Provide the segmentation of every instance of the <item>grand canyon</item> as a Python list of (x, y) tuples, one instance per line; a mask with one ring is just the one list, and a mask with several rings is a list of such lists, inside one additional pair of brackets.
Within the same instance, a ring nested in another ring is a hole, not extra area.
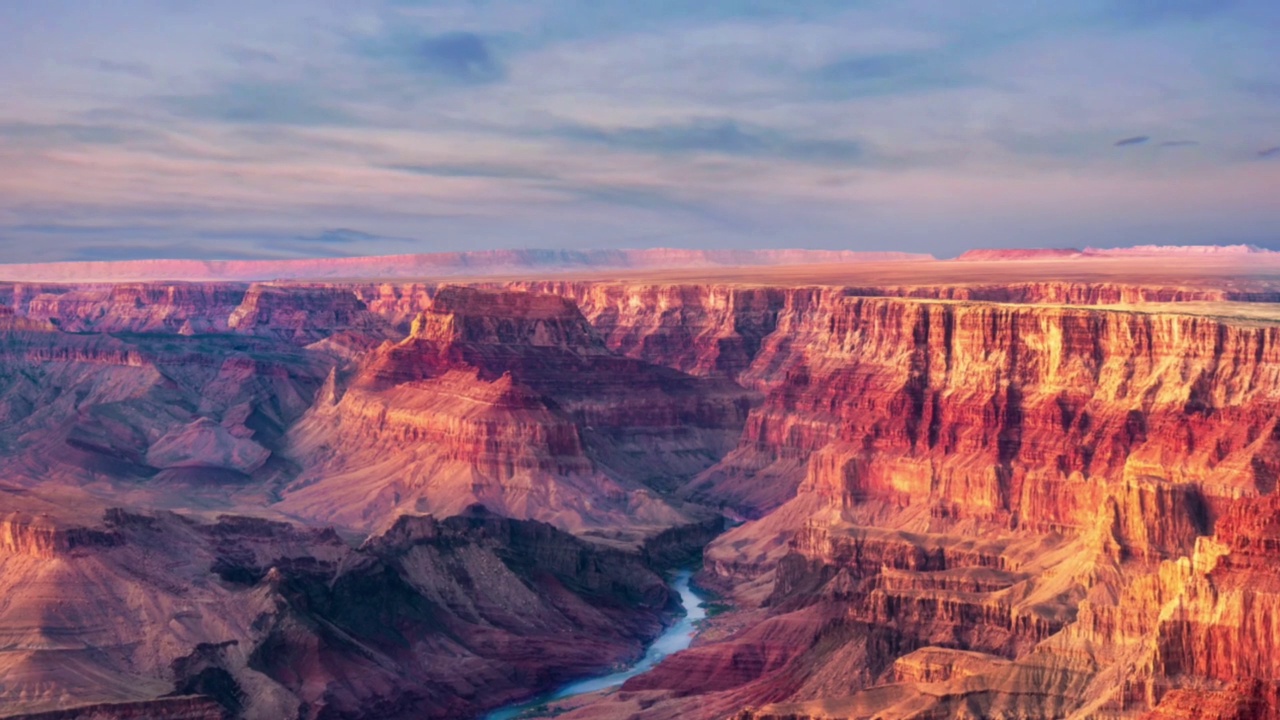
[[(505, 252), (286, 262), (151, 261), (0, 266), (0, 717), (28, 720), (467, 719), (523, 704), (519, 717), (570, 720), (811, 720), (985, 718), (1280, 719), (1280, 254), (1248, 248), (1140, 248), (1104, 251), (975, 251), (952, 260), (893, 253), (622, 251), (587, 253)], [(560, 698), (548, 695), (571, 682), (628, 668), (687, 610), (671, 580), (684, 570), (709, 611), (685, 648), (615, 686)]]

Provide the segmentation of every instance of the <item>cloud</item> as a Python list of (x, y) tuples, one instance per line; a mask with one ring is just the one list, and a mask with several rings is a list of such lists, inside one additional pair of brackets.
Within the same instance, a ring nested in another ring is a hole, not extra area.
[(746, 157), (769, 157), (816, 163), (847, 163), (864, 158), (864, 149), (859, 142), (841, 139), (824, 139), (796, 137), (779, 130), (740, 124), (733, 119), (695, 120), (686, 123), (633, 127), (606, 128), (586, 125), (569, 125), (558, 128), (553, 134), (572, 141), (630, 151), (666, 155), (705, 154)]
[(100, 145), (114, 145), (156, 137), (155, 133), (137, 128), (116, 125), (100, 124), (56, 123), (0, 122), (0, 142), (7, 140), (19, 140), (25, 145), (38, 144), (48, 146), (72, 143)]
[(1280, 157), (1280, 146), (1275, 146), (1258, 152), (1257, 155), (1260, 158), (1267, 159), (1275, 157)]
[(7, 226), (2, 229), (13, 236), (51, 236), (88, 237), (130, 235), (150, 235), (156, 233), (156, 228), (144, 225), (104, 225), (56, 223), (29, 223)]
[(399, 164), (385, 165), (385, 169), (417, 175), (447, 178), (529, 179), (549, 179), (548, 174), (521, 167), (485, 164)]
[[(417, 243), (414, 239), (374, 233), (340, 227), (324, 229), (312, 234), (292, 234), (284, 232), (246, 229), (208, 230), (197, 232), (195, 244), (208, 245), (216, 248), (231, 248), (248, 247), (270, 252), (272, 257), (346, 257), (375, 254), (391, 251), (395, 246)], [(217, 249), (214, 253), (225, 253), (224, 249)]]
[(105, 59), (98, 59), (90, 63), (91, 67), (103, 73), (126, 76), (149, 81), (155, 77), (152, 68), (145, 63), (121, 62)]
[(1135, 136), (1125, 138), (1115, 141), (1113, 145), (1116, 147), (1125, 147), (1145, 144), (1150, 140), (1150, 136)]
[(205, 93), (166, 96), (157, 99), (160, 104), (174, 114), (194, 119), (240, 124), (315, 126), (342, 126), (356, 124), (356, 119), (343, 108), (322, 98), (315, 92), (300, 84), (247, 81), (237, 81), (220, 85)]
[(716, 211), (707, 205), (674, 196), (668, 188), (619, 184), (594, 184), (590, 185), (566, 186), (560, 188), (574, 198), (608, 206), (623, 207), (656, 212), (666, 215), (682, 215), (723, 227), (741, 230), (741, 224), (730, 216)]
[(238, 44), (229, 46), (225, 50), (225, 54), (230, 58), (243, 65), (275, 65), (281, 63), (278, 54), (256, 48)]
[(811, 78), (832, 94), (843, 97), (860, 97), (916, 93), (978, 84), (978, 80), (958, 70), (958, 58), (947, 58), (943, 52), (861, 55), (843, 58), (823, 65), (811, 73)]
[(303, 243), (316, 243), (334, 245), (347, 245), (374, 242), (413, 242), (412, 239), (383, 236), (346, 228), (336, 228), (323, 230), (313, 235), (305, 235), (297, 236), (291, 239)]
[(256, 249), (243, 249), (226, 246), (209, 246), (197, 243), (137, 244), (114, 242), (109, 244), (81, 245), (73, 248), (66, 259), (76, 261), (104, 261), (154, 259), (234, 260), (281, 259), (280, 255)]
[(388, 62), (401, 69), (419, 75), (466, 85), (482, 85), (499, 81), (507, 77), (507, 69), (493, 51), (488, 40), (473, 32), (450, 32), (432, 35), (424, 35), (403, 31), (398, 31), (390, 34), (369, 39), (359, 45), (362, 54), (373, 59)]

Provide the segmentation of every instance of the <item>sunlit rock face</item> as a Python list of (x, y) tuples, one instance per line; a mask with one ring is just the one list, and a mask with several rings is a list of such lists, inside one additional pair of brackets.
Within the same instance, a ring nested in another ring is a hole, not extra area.
[[(727, 270), (680, 278), (438, 281), (11, 283), (0, 288), (0, 716), (60, 710), (68, 717), (465, 718), (635, 659), (674, 609), (662, 573), (690, 561), (727, 611), (710, 619), (694, 645), (611, 693), (574, 699), (548, 712), (570, 720), (696, 718), (1275, 718), (1280, 598), (1279, 416), (1280, 411), (1280, 287), (1261, 269), (1250, 280), (1081, 269), (1104, 260), (1081, 256), (973, 257), (961, 263), (889, 264), (871, 270)], [(991, 269), (1024, 261), (1039, 269), (1030, 278)]]

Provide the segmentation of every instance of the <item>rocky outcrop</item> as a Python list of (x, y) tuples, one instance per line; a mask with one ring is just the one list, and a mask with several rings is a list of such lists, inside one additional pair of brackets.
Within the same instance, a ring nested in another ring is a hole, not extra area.
[(45, 320), (68, 332), (140, 332), (178, 334), (193, 334), (228, 331), (226, 319), (245, 297), (244, 286), (225, 284), (152, 284), (132, 283), (97, 287), (76, 288), (69, 291), (36, 295), (26, 303), (25, 314), (31, 318)]
[(744, 378), (769, 388), (763, 405), (749, 417), (739, 457), (707, 474), (692, 489), (705, 498), (720, 495), (749, 512), (751, 497), (739, 498), (733, 489), (734, 478), (781, 459), (807, 458), (822, 448), (829, 471), (811, 475), (807, 491), (823, 494), (845, 509), (872, 500), (926, 502), (937, 517), (996, 519), (1012, 527), (1051, 529), (1088, 524), (1111, 481), (1148, 476), (1175, 483), (1196, 482), (1208, 502), (1272, 490), (1275, 485), (1272, 384), (1280, 378), (1280, 327), (1228, 323), (1207, 318), (1106, 311), (902, 301), (825, 295), (813, 299), (806, 312), (788, 311)]
[(0, 659), (0, 681), (17, 704), (5, 706), (34, 717), (173, 718), (380, 717), (461, 718), (638, 656), (646, 640), (658, 633), (673, 604), (665, 583), (641, 554), (592, 544), (540, 523), (501, 518), (477, 508), (452, 518), (404, 517), (356, 549), (334, 533), (261, 518), (227, 515), (210, 524), (168, 513), (140, 514), (114, 508), (95, 528), (39, 533), (29, 520), (8, 518), (4, 525), (5, 547), (0, 552), (0, 587), (7, 597), (0, 635), (7, 650)]
[[(1214, 545), (1203, 537), (1215, 529), (1232, 538), (1232, 508), (1275, 490), (1276, 324), (1185, 314), (1055, 306), (1060, 299), (1095, 303), (1198, 300), (1153, 287), (1049, 285), (1006, 287), (988, 303), (872, 296), (866, 289), (787, 289), (768, 305), (771, 326), (736, 379), (765, 393), (764, 403), (750, 413), (739, 448), (688, 486), (687, 497), (726, 505), (742, 515), (764, 516), (728, 533), (708, 550), (709, 567), (746, 602), (762, 601), (765, 615), (728, 637), (672, 658), (626, 690), (646, 696), (647, 717), (713, 717), (737, 707), (794, 699), (761, 711), (758, 717), (1078, 716), (1132, 716), (1202, 690), (1222, 700), (1229, 677), (1270, 682), (1268, 640), (1250, 647), (1244, 635), (1271, 636), (1259, 623), (1274, 612), (1264, 597), (1235, 594), (1194, 570)], [(565, 284), (541, 286), (578, 299), (611, 347), (712, 375), (718, 372), (685, 349), (664, 358), (645, 342), (692, 303), (703, 323), (708, 296), (635, 289), (637, 321), (626, 319), (627, 292)], [(931, 653), (962, 653), (939, 665), (894, 659)], [(1217, 598), (1212, 606), (1173, 623), (1192, 598)], [(691, 336), (713, 338), (732, 324), (725, 314)], [(947, 685), (945, 696), (917, 692), (920, 681)], [(972, 287), (934, 289), (935, 297), (986, 291)], [(1030, 295), (1045, 301), (1043, 306), (1009, 305)], [(1222, 702), (1257, 707), (1252, 695)], [(753, 589), (771, 573), (771, 593)], [(1238, 554), (1218, 563), (1251, 563)], [(1186, 669), (1171, 659), (1194, 657)]]
[(256, 284), (249, 288), (240, 304), (230, 314), (226, 322), (229, 329), (236, 332), (267, 336), (302, 344), (312, 343), (338, 333), (355, 333), (379, 338), (390, 336), (384, 320), (371, 312), (349, 289), (330, 286), (283, 286)]
[(121, 544), (123, 539), (120, 534), (112, 531), (85, 527), (63, 527), (46, 517), (34, 517), (20, 513), (9, 513), (0, 517), (0, 554), (48, 560), (78, 551), (87, 552), (94, 548), (110, 548)]
[(553, 295), (446, 288), (437, 293), (430, 309), (415, 320), (409, 338), (373, 352), (344, 390), (336, 388), (292, 431), (290, 454), (305, 466), (302, 475), (286, 492), (285, 505), (302, 514), (364, 526), (399, 509), (448, 515), (476, 502), (512, 516), (542, 519), (566, 528), (651, 526), (659, 529), (688, 521), (683, 512), (657, 495), (714, 463), (735, 441), (751, 401), (750, 394), (727, 381), (703, 379), (613, 354), (572, 303)]
[(221, 705), (209, 698), (196, 696), (167, 698), (137, 702), (103, 703), (84, 705), (64, 709), (3, 716), (6, 720), (226, 720), (227, 715)]
[[(0, 445), (6, 456), (5, 482), (22, 487), (106, 482), (97, 492), (113, 495), (112, 482), (145, 478), (190, 480), (199, 484), (268, 479), (283, 470), (274, 454), (281, 435), (309, 406), (334, 361), (330, 356), (266, 338), (235, 338), (225, 335), (65, 333), (26, 317), (16, 319), (25, 325), (0, 331)], [(167, 485), (162, 482), (146, 488), (153, 496)]]
[(779, 288), (749, 288), (708, 285), (653, 285), (626, 283), (561, 282), (511, 284), (515, 288), (564, 296), (573, 300), (610, 348), (625, 355), (697, 375), (718, 375), (737, 379), (758, 354), (763, 339), (776, 329), (777, 316), (786, 302), (788, 292)]

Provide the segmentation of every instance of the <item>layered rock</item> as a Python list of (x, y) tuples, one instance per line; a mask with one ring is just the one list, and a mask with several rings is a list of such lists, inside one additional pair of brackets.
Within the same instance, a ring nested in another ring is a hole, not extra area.
[[(19, 318), (0, 335), (0, 445), (6, 456), (5, 483), (30, 489), (85, 488), (108, 499), (124, 487), (163, 506), (186, 502), (166, 480), (215, 485), (223, 481), (269, 480), (286, 470), (275, 454), (281, 434), (309, 407), (333, 361), (329, 357), (266, 339), (238, 339), (222, 336), (69, 334), (29, 318)], [(161, 481), (139, 487), (130, 483), (145, 478)]]
[(314, 342), (338, 333), (352, 333), (380, 338), (390, 336), (384, 320), (376, 315), (347, 288), (328, 286), (280, 286), (254, 283), (245, 294), (242, 301), (229, 315), (226, 322), (229, 330), (256, 335), (264, 335), (302, 344)]
[(32, 318), (46, 320), (69, 332), (137, 332), (191, 334), (228, 331), (227, 318), (244, 299), (245, 293), (243, 286), (224, 284), (130, 284), (77, 288), (64, 292), (39, 294), (25, 304), (25, 314)]
[[(739, 448), (688, 487), (689, 497), (726, 504), (737, 512), (764, 516), (728, 533), (708, 550), (708, 565), (742, 602), (764, 602), (764, 616), (723, 639), (677, 656), (626, 688), (636, 694), (566, 715), (590, 719), (645, 706), (643, 717), (718, 717), (734, 707), (790, 699), (750, 717), (1133, 717), (1200, 688), (1225, 706), (1255, 708), (1268, 691), (1270, 640), (1249, 647), (1245, 635), (1271, 636), (1261, 624), (1273, 609), (1253, 595), (1218, 601), (1198, 618), (1240, 617), (1238, 621), (1167, 622), (1169, 609), (1221, 593), (1186, 560), (1226, 509), (1274, 491), (1277, 357), (1275, 324), (1180, 314), (865, 297), (830, 288), (784, 292), (774, 331), (766, 336), (738, 381), (765, 392), (765, 402), (750, 414)], [(1242, 690), (1211, 685), (1231, 674), (1259, 680)], [(1167, 657), (1200, 658), (1188, 669), (1164, 661)], [(783, 622), (797, 640), (773, 644)], [(944, 693), (921, 692), (920, 683), (945, 685)], [(771, 592), (758, 593), (759, 577), (772, 578)], [(993, 538), (984, 544), (964, 539), (977, 532)], [(932, 665), (905, 659), (928, 652)]]
[(63, 527), (46, 517), (35, 517), (22, 513), (10, 513), (0, 518), (0, 554), (47, 560), (72, 553), (80, 549), (110, 548), (122, 543), (122, 537), (116, 532), (85, 527)]
[[(1159, 316), (1139, 313), (829, 297), (818, 297), (806, 313), (786, 313), (746, 377), (773, 377), (764, 405), (749, 418), (742, 449), (768, 454), (767, 460), (806, 457), (825, 448), (833, 471), (809, 488), (848, 508), (870, 499), (927, 498), (935, 516), (993, 518), (1014, 527), (1049, 529), (1087, 524), (1101, 500), (1108, 481), (1152, 477), (1176, 483), (1196, 482), (1209, 501), (1271, 491), (1275, 485), (1273, 399), (1270, 389), (1280, 376), (1277, 326), (1236, 324), (1192, 316)], [(723, 478), (710, 473), (696, 488), (712, 495)], [(715, 471), (732, 478), (732, 465)]]
[[(0, 443), (6, 462), (1, 479), (0, 572), (12, 597), (2, 621), (6, 684), (39, 707), (203, 695), (231, 715), (461, 716), (633, 656), (657, 627), (666, 595), (647, 568), (693, 559), (723, 511), (745, 520), (707, 548), (702, 581), (737, 609), (709, 621), (698, 644), (604, 697), (584, 699), (562, 716), (568, 720), (754, 717), (1269, 717), (1276, 697), (1276, 488), (1280, 326), (1266, 315), (1275, 290), (1260, 280), (1221, 285), (1123, 279), (919, 282), (888, 272), (883, 282), (820, 286), (803, 283), (526, 282), (485, 289), (414, 284), (256, 285), (226, 313), (226, 326), (189, 327), (176, 309), (200, 290), (157, 286), (0, 291)], [(83, 510), (116, 497), (133, 507), (238, 510), (265, 517), (198, 520), (121, 511), (98, 523)], [(545, 520), (557, 528), (468, 512), (474, 502), (507, 516)], [(341, 534), (283, 524), (279, 518), (338, 524)], [(356, 549), (342, 539), (368, 531), (380, 536)], [(96, 604), (65, 589), (94, 586)], [(398, 519), (427, 512), (454, 520)]]
[(96, 703), (58, 710), (7, 715), (7, 720), (226, 720), (226, 710), (212, 699), (200, 696), (166, 698), (138, 702)]
[[(594, 546), (540, 523), (507, 520), (476, 510), (463, 517), (404, 517), (385, 533), (354, 549), (332, 532), (235, 515), (204, 523), (171, 514), (138, 514), (113, 509), (99, 525), (82, 531), (113, 539), (87, 552), (65, 532), (31, 540), (31, 530), (6, 531), (6, 551), (0, 551), (0, 587), (6, 595), (6, 612), (0, 617), (0, 636), (7, 651), (0, 656), (0, 683), (5, 686), (6, 710), (51, 717), (462, 717), (633, 657), (658, 632), (670, 605), (668, 590), (641, 555)], [(23, 545), (24, 553), (7, 552), (7, 544)]]
[(291, 436), (291, 454), (305, 465), (302, 475), (286, 493), (285, 505), (302, 514), (368, 527), (402, 509), (448, 514), (476, 502), (514, 516), (544, 519), (568, 528), (647, 525), (660, 528), (686, 520), (683, 512), (659, 498), (658, 492), (714, 463), (734, 443), (749, 405), (750, 395), (727, 381), (701, 379), (611, 353), (573, 304), (558, 296), (448, 288), (437, 293), (431, 308), (415, 321), (409, 338), (374, 352), (344, 388), (337, 381)]

